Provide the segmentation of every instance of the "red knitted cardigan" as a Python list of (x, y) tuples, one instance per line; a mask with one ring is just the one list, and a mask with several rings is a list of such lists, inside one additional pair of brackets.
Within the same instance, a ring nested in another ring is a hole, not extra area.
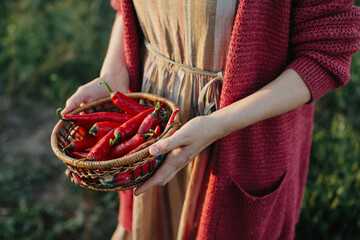
[[(256, 1), (240, 0), (233, 28), (228, 54), (221, 97), (220, 106), (224, 107), (254, 92), (270, 82), (287, 68), (294, 69), (302, 78), (311, 92), (312, 98), (311, 102), (279, 116), (256, 123), (244, 129), (235, 132), (217, 141), (215, 147), (215, 162), (210, 175), (198, 230), (197, 239), (293, 239), (295, 231), (295, 225), (298, 220), (308, 169), (312, 132), (314, 101), (331, 90), (345, 85), (350, 77), (350, 63), (352, 54), (358, 51), (360, 39), (360, 10), (347, 0), (285, 0), (281, 1), (267, 0)], [(139, 47), (142, 43), (135, 12), (131, 0), (112, 0), (112, 6), (123, 16), (126, 59), (131, 80), (131, 91), (140, 91), (141, 81)]]

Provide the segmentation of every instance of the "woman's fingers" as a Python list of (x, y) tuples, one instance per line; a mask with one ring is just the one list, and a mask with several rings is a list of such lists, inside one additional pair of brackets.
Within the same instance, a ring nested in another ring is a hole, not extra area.
[(163, 139), (152, 145), (149, 150), (151, 155), (155, 157), (163, 154), (167, 154), (165, 161), (152, 177), (134, 191), (136, 196), (158, 185), (163, 186), (169, 182), (175, 175), (179, 171), (189, 163), (203, 149), (207, 146), (207, 142), (201, 137), (204, 132), (203, 127), (204, 122), (199, 118), (190, 121), (168, 138)]
[(202, 132), (201, 128), (202, 127), (197, 124), (202, 122), (197, 119), (195, 120), (193, 119), (184, 125), (170, 137), (163, 139), (160, 140), (152, 145), (149, 150), (150, 154), (156, 157), (160, 155), (165, 154), (176, 148), (185, 146), (190, 145), (195, 141), (196, 141), (196, 136), (201, 136), (196, 132), (200, 131), (200, 133)]
[(75, 93), (66, 101), (66, 105), (61, 114), (65, 114), (71, 111), (80, 106), (81, 106), (81, 104), (90, 102), (103, 97), (108, 96), (108, 93), (106, 89), (97, 85), (101, 78), (97, 78), (87, 84), (84, 85), (79, 87)]
[(76, 93), (66, 101), (66, 105), (64, 109), (62, 110), (61, 114), (63, 115), (68, 113), (74, 109), (78, 107), (83, 103), (85, 103), (85, 98), (81, 96), (77, 95), (76, 96)]
[(165, 161), (152, 177), (143, 184), (137, 188), (134, 193), (137, 196), (145, 192), (154, 187), (159, 185), (163, 186), (175, 176), (175, 175), (181, 168), (176, 171), (179, 167), (177, 165), (179, 159), (173, 159), (174, 153), (176, 156), (176, 152), (179, 152), (179, 148), (176, 149), (177, 145), (179, 145), (178, 139), (174, 135), (170, 137), (162, 140), (161, 140), (155, 144), (150, 149), (150, 154), (156, 157), (162, 154), (167, 154), (165, 153), (171, 152), (167, 156)]
[(109, 76), (104, 76), (97, 78), (86, 84), (79, 87), (75, 93), (66, 101), (66, 105), (61, 114), (65, 114), (70, 112), (82, 104), (91, 102), (104, 97), (108, 97), (109, 93), (107, 89), (103, 86), (99, 86), (98, 84), (100, 81), (104, 81), (108, 83), (113, 91), (119, 91), (124, 93), (127, 92), (128, 86), (128, 80), (126, 77), (128, 73), (124, 73), (126, 76), (121, 80), (123, 81), (114, 82), (115, 77)]
[(166, 159), (159, 169), (158, 169), (154, 175), (143, 184), (137, 188), (136, 189), (134, 193), (136, 197), (137, 196), (147, 191), (156, 186), (163, 186), (169, 182), (176, 174), (178, 172), (190, 162), (188, 157), (187, 159), (186, 154), (186, 150), (182, 148), (177, 148), (169, 153), (166, 158)]
[(160, 140), (154, 144), (150, 147), (149, 151), (151, 155), (156, 157), (160, 155), (165, 154), (178, 147), (184, 144), (184, 139), (181, 138), (181, 134), (180, 134), (177, 132), (173, 135), (167, 138)]
[[(169, 182), (176, 174), (178, 172), (190, 162), (193, 160), (196, 155), (200, 153), (201, 150), (207, 146), (206, 142), (205, 142), (195, 136), (199, 136), (194, 130), (191, 126), (191, 124), (185, 125), (171, 136), (169, 138), (163, 139), (154, 144), (150, 149), (150, 152), (154, 157), (164, 154), (168, 153), (164, 162), (161, 166), (156, 172), (153, 176), (135, 190), (134, 194), (137, 195), (141, 194), (156, 186), (163, 186)], [(201, 131), (198, 125), (194, 127), (198, 129)]]

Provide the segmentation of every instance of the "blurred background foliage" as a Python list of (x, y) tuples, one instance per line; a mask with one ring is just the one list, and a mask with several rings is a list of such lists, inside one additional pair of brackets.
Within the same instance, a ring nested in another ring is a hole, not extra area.
[(0, 64), (2, 71), (0, 82), (3, 87), (0, 90), (2, 94), (8, 94), (17, 99), (27, 96), (45, 99), (58, 104), (64, 104), (64, 100), (80, 85), (97, 76), (105, 54), (113, 19), (115, 14), (108, 1), (97, 0), (93, 1), (58, 0), (30, 0), (10, 1), (6, 0), (1, 2), (0, 12), (1, 16), (0, 26), (1, 42)]
[[(97, 77), (105, 54), (115, 13), (110, 6), (110, 1), (92, 0), (20, 0), (16, 1), (2, 0), (0, 4), (0, 98), (11, 102), (9, 107), (24, 106), (18, 103), (30, 100), (45, 102), (52, 112), (59, 106), (63, 106), (67, 98), (82, 84)], [(296, 239), (360, 239), (360, 107), (360, 53), (353, 55), (351, 80), (349, 84), (328, 94), (316, 103), (315, 123), (310, 167), (300, 220), (297, 227)], [(81, 189), (68, 182), (63, 173), (64, 165), (49, 163), (41, 167), (20, 168), (27, 162), (32, 160), (25, 157), (13, 158), (6, 171), (0, 171), (0, 239), (109, 239), (115, 227), (118, 201), (116, 193), (102, 193)], [(44, 175), (50, 183), (59, 182), (59, 188), (67, 186), (65, 197), (42, 202), (38, 196), (48, 182), (44, 180)], [(4, 161), (0, 151), (0, 163)], [(355, 4), (360, 5), (359, 0)]]
[[(112, 25), (116, 12), (110, 7), (110, 1), (94, 0), (1, 0), (0, 7), (0, 127), (1, 136), (0, 142), (14, 142), (12, 138), (23, 136), (22, 132), (27, 132), (31, 135), (41, 134), (30, 132), (29, 128), (44, 130), (37, 127), (49, 122), (53, 127), (57, 120), (43, 113), (50, 111), (54, 117), (57, 107), (63, 107), (67, 98), (82, 84), (98, 76), (106, 52)], [(104, 193), (87, 190), (77, 187), (64, 175), (65, 166), (53, 155), (49, 142), (51, 128), (48, 128), (45, 137), (45, 153), (34, 155), (41, 157), (34, 159), (32, 153), (20, 154), (16, 151), (11, 153), (12, 146), (0, 146), (0, 164), (7, 168), (0, 168), (0, 239), (109, 239), (117, 226), (117, 216), (118, 198), (117, 193)], [(11, 117), (14, 112), (21, 115), (22, 122), (17, 124), (17, 118)], [(34, 136), (24, 136), (24, 145), (28, 138)], [(42, 146), (33, 146), (35, 151)]]

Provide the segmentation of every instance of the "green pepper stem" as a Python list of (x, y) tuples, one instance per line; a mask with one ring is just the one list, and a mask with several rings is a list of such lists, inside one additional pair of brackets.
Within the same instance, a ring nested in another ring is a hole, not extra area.
[(113, 93), (113, 92), (108, 84), (104, 81), (100, 81), (98, 84), (100, 87), (101, 83), (102, 85), (103, 83), (109, 92), (112, 97)]
[(121, 136), (119, 132), (116, 132), (114, 133), (115, 137), (114, 139), (110, 139), (109, 142), (110, 145), (113, 146), (121, 139)]
[(69, 122), (77, 122), (75, 120), (67, 119), (62, 117), (60, 113), (62, 110), (62, 108), (58, 108), (56, 112), (56, 114), (60, 120), (66, 121)]
[(175, 125), (177, 124), (181, 125), (181, 123), (179, 122), (175, 122), (170, 125), (169, 126), (165, 131), (163, 134), (156, 138), (159, 140), (166, 135), (171, 128)]
[(71, 144), (67, 145), (69, 146), (64, 147), (63, 152), (64, 153), (66, 153), (66, 150), (72, 151), (73, 149), (73, 145)]
[(96, 135), (98, 133), (98, 129), (97, 126), (93, 126), (89, 131), (89, 134)]
[(149, 131), (151, 132), (143, 134), (141, 135), (145, 138), (147, 138), (153, 136), (154, 136), (155, 132), (154, 130), (150, 129)]
[(162, 117), (158, 122), (158, 124), (167, 119), (168, 119), (169, 115), (168, 111), (165, 111)]
[(157, 114), (160, 109), (161, 105), (160, 107), (160, 102), (158, 102), (157, 101), (156, 106), (154, 110), (151, 114), (151, 115), (153, 118), (157, 118)]

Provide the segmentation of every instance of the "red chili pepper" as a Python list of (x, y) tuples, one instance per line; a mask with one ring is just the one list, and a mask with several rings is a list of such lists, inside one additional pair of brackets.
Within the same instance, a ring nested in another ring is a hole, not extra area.
[(100, 84), (98, 85), (104, 84), (109, 92), (113, 103), (118, 106), (118, 107), (124, 111), (133, 115), (136, 115), (146, 110), (146, 108), (129, 97), (118, 91), (114, 92), (112, 91), (110, 87), (106, 82), (102, 81), (98, 83)]
[[(115, 186), (116, 186), (130, 182), (130, 181), (132, 177), (130, 172), (128, 170), (127, 172), (116, 174), (118, 175), (115, 175), (112, 181)], [(142, 172), (141, 167), (139, 167), (135, 168), (133, 172), (134, 172), (134, 177), (136, 178), (140, 176), (142, 174), (144, 174), (149, 171), (144, 171), (144, 166), (145, 169), (149, 169), (149, 165), (147, 162), (143, 167), (143, 171)], [(145, 166), (146, 165), (147, 165), (146, 168)]]
[(108, 160), (106, 159), (110, 149), (111, 148), (110, 141), (113, 136), (116, 129), (115, 127), (114, 129), (110, 130), (107, 134), (100, 139), (90, 151), (87, 157), (90, 160), (101, 161)]
[(137, 133), (142, 134), (149, 132), (149, 130), (154, 128), (157, 124), (160, 119), (158, 112), (159, 112), (163, 105), (158, 102), (155, 107), (154, 111), (144, 119), (139, 128), (137, 132)]
[(71, 172), (71, 176), (73, 180), (76, 185), (81, 185), (82, 184), (82, 180), (81, 179), (75, 172)]
[(67, 176), (77, 185), (81, 185), (81, 180), (79, 176), (71, 170), (67, 169), (65, 172), (66, 176)]
[(145, 174), (148, 172), (149, 172), (150, 168), (150, 163), (149, 162), (145, 163), (142, 167), (142, 173)]
[(169, 113), (166, 111), (164, 111), (161, 118), (158, 123), (162, 131), (163, 130), (164, 130), (166, 126), (167, 122), (169, 118)]
[(147, 109), (144, 111), (140, 113), (131, 119), (127, 121), (117, 128), (115, 129), (114, 134), (115, 138), (110, 140), (110, 145), (114, 145), (120, 140), (125, 140), (129, 138), (134, 135), (137, 131), (141, 124), (147, 116), (153, 112), (155, 108), (155, 105), (154, 107)]
[(157, 139), (151, 139), (153, 140), (149, 140), (143, 143), (126, 154), (125, 156), (138, 152), (142, 150), (151, 145), (157, 141)]
[(138, 167), (134, 169), (134, 174), (135, 178), (139, 177), (141, 174), (141, 167)]
[(119, 185), (128, 183), (131, 179), (131, 173), (129, 172), (123, 172), (125, 173), (120, 173), (114, 176), (112, 181), (115, 186), (118, 186)]
[(151, 162), (149, 162), (145, 163), (142, 167), (142, 171), (143, 175), (149, 172), (150, 170), (155, 168), (156, 164), (156, 158), (153, 158)]
[(174, 123), (175, 117), (180, 110), (180, 108), (177, 108), (171, 115), (169, 119), (165, 128), (165, 132), (167, 128)]
[(92, 136), (88, 133), (89, 132), (85, 130), (85, 128), (78, 126), (77, 126), (75, 131), (72, 135), (73, 140), (83, 140), (83, 139), (91, 137)]
[(72, 115), (66, 114), (63, 116), (60, 115), (61, 108), (59, 108), (56, 113), (60, 119), (65, 121), (74, 122), (76, 125), (90, 127), (97, 122), (106, 121), (111, 121), (116, 122), (123, 123), (127, 121), (133, 117), (134, 116), (126, 113), (108, 112), (97, 112), (79, 115), (78, 114)]
[(70, 153), (72, 154), (71, 155), (76, 158), (79, 159), (83, 159), (87, 158), (88, 152), (74, 151)]
[(117, 122), (103, 121), (105, 122), (98, 122), (93, 125), (89, 131), (90, 134), (94, 135), (94, 136), (99, 138), (104, 136), (106, 134), (111, 130), (115, 128), (120, 126), (122, 124)]
[[(170, 125), (168, 129), (161, 135), (156, 138), (149, 137), (148, 140), (137, 147), (135, 148), (127, 154), (125, 155), (129, 155), (140, 151), (151, 145), (162, 138), (175, 124), (177, 124), (181, 125), (181, 123), (179, 122), (174, 122), (174, 123)], [(150, 139), (151, 138), (153, 139)]]
[(178, 109), (175, 109), (173, 113), (172, 113), (165, 126), (164, 127), (164, 122), (162, 122), (159, 124), (161, 128), (163, 131), (164, 133), (167, 130), (170, 125), (174, 123), (175, 117), (180, 110), (180, 108), (176, 108)]
[(142, 134), (137, 133), (131, 138), (117, 145), (111, 149), (108, 158), (111, 159), (118, 158), (123, 156), (130, 151), (146, 141), (146, 137), (152, 136), (154, 134), (150, 133)]
[(97, 143), (98, 139), (98, 138), (93, 137), (91, 138), (80, 140), (75, 140), (70, 143), (70, 144), (65, 147), (64, 147), (63, 151), (65, 154), (65, 151), (79, 151), (92, 147)]

